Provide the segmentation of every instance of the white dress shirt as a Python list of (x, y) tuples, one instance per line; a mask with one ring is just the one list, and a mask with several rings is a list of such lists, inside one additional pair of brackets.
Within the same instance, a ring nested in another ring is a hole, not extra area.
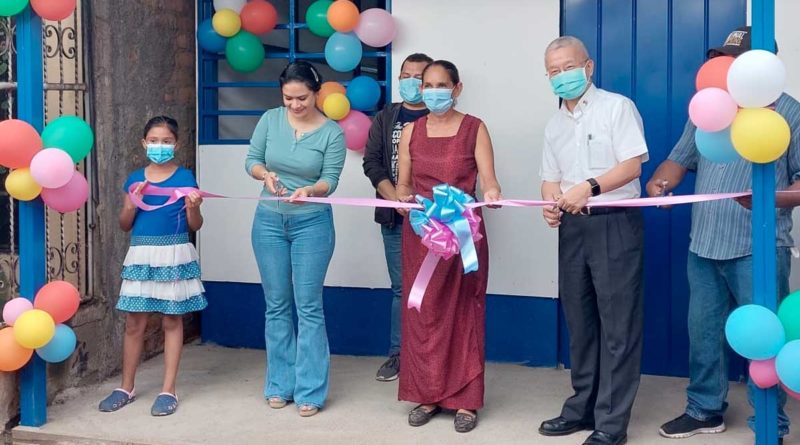
[[(563, 103), (560, 111), (550, 119), (545, 130), (543, 160), (540, 175), (543, 181), (560, 183), (562, 193), (590, 178), (595, 178), (604, 174), (620, 163), (639, 156), (644, 163), (649, 159), (641, 117), (634, 103), (627, 97), (600, 89), (591, 84), (571, 113)], [(609, 191), (591, 199), (593, 201), (607, 201), (640, 197), (641, 187), (638, 178), (615, 190)]]

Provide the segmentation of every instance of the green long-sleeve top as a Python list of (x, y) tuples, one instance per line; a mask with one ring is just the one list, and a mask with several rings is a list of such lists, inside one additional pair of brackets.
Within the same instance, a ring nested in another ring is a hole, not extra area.
[[(262, 115), (253, 133), (245, 165), (247, 173), (251, 174), (254, 166), (260, 165), (277, 174), (281, 182), (287, 190), (287, 195), (299, 188), (312, 185), (319, 181), (323, 181), (329, 185), (328, 196), (335, 191), (344, 164), (346, 151), (343, 131), (334, 121), (328, 120), (321, 127), (296, 138), (294, 128), (289, 124), (286, 107), (280, 107), (269, 110)], [(308, 203), (299, 205), (278, 201), (261, 201), (261, 205), (280, 213), (308, 213), (322, 210), (329, 206), (325, 204)], [(265, 187), (261, 196), (272, 196)]]

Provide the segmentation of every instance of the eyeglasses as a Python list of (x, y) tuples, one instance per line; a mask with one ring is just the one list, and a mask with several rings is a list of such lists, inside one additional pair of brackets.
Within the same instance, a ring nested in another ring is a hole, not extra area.
[(589, 59), (585, 59), (584, 61), (577, 63), (570, 63), (565, 66), (561, 68), (556, 68), (552, 69), (545, 73), (545, 76), (551, 79), (556, 76), (564, 72), (573, 70), (574, 69), (582, 67), (585, 67)]

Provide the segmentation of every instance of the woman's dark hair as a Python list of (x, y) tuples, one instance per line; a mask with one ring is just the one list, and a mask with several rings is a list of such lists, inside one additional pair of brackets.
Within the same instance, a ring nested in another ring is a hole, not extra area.
[(311, 64), (305, 61), (296, 61), (287, 65), (279, 77), (279, 83), (281, 88), (286, 84), (290, 82), (300, 82), (306, 85), (312, 91), (317, 92), (321, 89), (322, 79), (316, 68)]
[(460, 78), (458, 70), (456, 66), (452, 62), (445, 60), (437, 60), (430, 63), (423, 71), (422, 75), (424, 80), (425, 73), (432, 67), (438, 66), (444, 69), (448, 74), (452, 83), (456, 85), (460, 82)]
[(152, 128), (161, 126), (165, 127), (172, 132), (177, 142), (179, 135), (179, 128), (178, 124), (176, 120), (168, 116), (161, 115), (152, 118), (146, 123), (143, 134), (143, 138), (147, 138), (147, 135)]

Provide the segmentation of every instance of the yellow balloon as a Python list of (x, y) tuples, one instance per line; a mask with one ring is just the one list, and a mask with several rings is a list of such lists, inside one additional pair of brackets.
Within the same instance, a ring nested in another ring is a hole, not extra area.
[(38, 197), (43, 188), (31, 177), (29, 168), (20, 168), (12, 171), (6, 178), (5, 185), (7, 192), (14, 198), (21, 201), (30, 201)]
[(230, 9), (222, 9), (214, 14), (212, 18), (212, 27), (218, 34), (224, 37), (231, 37), (237, 34), (241, 28), (241, 20), (239, 14)]
[(323, 111), (330, 119), (339, 120), (347, 116), (350, 111), (350, 104), (348, 99), (343, 93), (330, 93), (325, 99), (323, 106)]
[(789, 125), (779, 113), (767, 108), (748, 108), (739, 110), (731, 126), (731, 140), (737, 152), (744, 158), (752, 162), (761, 164), (775, 161), (786, 151), (790, 142), (791, 132)]
[(34, 349), (45, 346), (53, 337), (55, 333), (55, 323), (52, 317), (47, 312), (37, 309), (32, 309), (22, 313), (16, 320), (14, 326), (14, 335), (17, 342), (25, 348)]

